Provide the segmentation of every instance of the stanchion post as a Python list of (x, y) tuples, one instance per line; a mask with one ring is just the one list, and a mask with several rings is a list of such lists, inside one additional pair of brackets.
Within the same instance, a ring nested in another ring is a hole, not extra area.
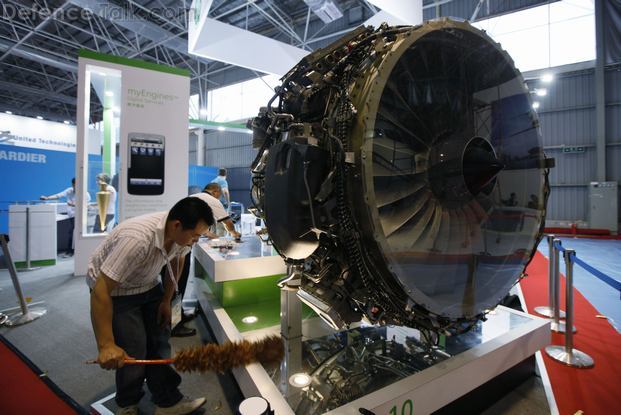
[(30, 250), (30, 206), (26, 204), (26, 237), (25, 246), (26, 264), (25, 268), (19, 270), (23, 272), (26, 271), (32, 271), (38, 269), (37, 267), (31, 267)]
[[(560, 251), (558, 247), (562, 245), (561, 239), (555, 238), (553, 240), (553, 250), (554, 272), (553, 300), (554, 310), (553, 320), (550, 327), (552, 331), (560, 333), (566, 333), (566, 323), (559, 320), (561, 317), (560, 302), (560, 268), (559, 264), (560, 256)], [(575, 333), (575, 328), (572, 324), (572, 329)]]
[(31, 268), (30, 257), (30, 209), (29, 205), (26, 205), (26, 247), (25, 245), (26, 253), (26, 269), (30, 269)]
[(0, 233), (0, 244), (5, 257), (5, 260), (19, 301), (22, 314), (5, 322), (5, 325), (10, 326), (15, 326), (27, 323), (45, 315), (47, 310), (44, 308), (29, 309), (23, 296), (16, 269), (12, 259), (8, 245), (8, 239), (6, 235)]
[[(579, 350), (573, 348), (573, 333), (571, 330), (566, 332), (565, 341), (565, 346), (547, 346), (545, 349), (546, 353), (553, 359), (569, 366), (580, 368), (588, 368), (594, 366), (594, 361), (589, 355)], [(564, 253), (564, 258), (566, 266), (566, 323), (569, 327), (573, 326), (574, 311), (573, 308), (573, 267), (575, 251), (571, 249), (566, 249)]]
[(555, 303), (554, 293), (555, 279), (557, 272), (555, 269), (554, 252), (554, 245), (555, 235), (551, 234), (546, 235), (549, 250), (548, 261), (549, 265), (548, 270), (548, 306), (539, 306), (534, 308), (534, 311), (538, 314), (549, 318), (553, 318), (555, 308), (559, 308), (559, 318), (564, 318), (565, 314)]

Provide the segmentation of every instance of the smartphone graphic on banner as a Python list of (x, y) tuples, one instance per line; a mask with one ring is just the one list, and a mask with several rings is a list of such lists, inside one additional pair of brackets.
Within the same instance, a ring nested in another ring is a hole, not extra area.
[(164, 191), (165, 153), (165, 137), (161, 135), (142, 133), (128, 133), (128, 148), (129, 152), (128, 163), (128, 193), (135, 195), (162, 195)]

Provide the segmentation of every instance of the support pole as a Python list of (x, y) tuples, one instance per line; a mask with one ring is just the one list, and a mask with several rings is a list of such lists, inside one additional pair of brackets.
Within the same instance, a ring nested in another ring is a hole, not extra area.
[(601, 182), (606, 181), (606, 146), (607, 142), (606, 131), (606, 106), (605, 97), (606, 93), (605, 70), (604, 20), (603, 16), (604, 12), (604, 0), (594, 0), (595, 12), (595, 25), (596, 47), (595, 72), (595, 116), (596, 138), (597, 172), (597, 180)]
[[(594, 363), (593, 359), (585, 353), (573, 348), (573, 331), (567, 331), (565, 338), (565, 346), (547, 346), (545, 349), (546, 353), (553, 359), (571, 367), (584, 368), (594, 367)], [(565, 306), (567, 313), (566, 320), (566, 324), (571, 327), (573, 326), (573, 319), (574, 315), (573, 304), (573, 259), (575, 256), (575, 251), (567, 248), (564, 253), (564, 258), (566, 266), (566, 302)]]
[[(553, 320), (550, 327), (552, 331), (560, 333), (566, 333), (566, 326), (565, 322), (560, 321), (560, 279), (559, 254), (560, 250), (556, 247), (561, 245), (561, 240), (557, 238), (553, 238), (553, 250), (554, 272), (554, 297), (553, 301), (554, 307), (554, 313)], [(575, 331), (575, 327), (571, 326), (574, 333)]]
[(19, 270), (23, 272), (32, 271), (38, 269), (38, 267), (31, 267), (30, 250), (30, 207), (28, 204), (26, 207), (26, 238), (25, 242), (26, 260), (26, 267)]
[[(297, 291), (289, 289), (285, 286), (281, 291), (281, 311), (280, 315), (281, 323), (281, 336), (284, 342), (285, 348), (285, 357), (281, 365), (281, 391), (287, 396), (300, 392), (298, 389), (289, 384), (289, 378), (294, 375), (300, 372), (302, 368), (302, 329), (301, 306), (301, 301), (297, 296)], [(294, 266), (288, 265), (288, 273), (290, 277), (296, 271)]]
[(4, 324), (8, 326), (16, 326), (30, 322), (46, 314), (47, 309), (41, 308), (31, 309), (29, 310), (24, 298), (18, 278), (14, 262), (13, 262), (8, 245), (8, 236), (4, 234), (0, 234), (0, 243), (15, 290), (20, 304), (21, 314), (20, 316), (6, 320)]
[[(554, 250), (554, 246), (553, 244), (555, 236), (551, 234), (546, 235), (549, 249), (549, 253), (548, 257), (549, 261), (548, 278), (548, 306), (540, 306), (533, 308), (536, 313), (549, 318), (554, 318), (554, 309), (556, 308), (554, 295), (555, 279), (556, 275), (555, 266), (555, 261), (553, 260)], [(565, 318), (565, 312), (561, 310), (559, 305), (559, 318)]]

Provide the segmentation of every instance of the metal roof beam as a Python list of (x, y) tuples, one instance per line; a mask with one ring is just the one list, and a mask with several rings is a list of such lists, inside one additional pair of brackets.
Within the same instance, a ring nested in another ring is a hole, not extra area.
[(86, 10), (89, 10), (96, 15), (112, 22), (116, 25), (122, 27), (154, 42), (159, 42), (166, 47), (182, 53), (188, 54), (187, 41), (184, 39), (180, 39), (170, 32), (132, 13), (126, 9), (120, 14), (115, 11), (122, 7), (105, 0), (68, 0), (73, 4)]
[(63, 103), (75, 106), (76, 104), (76, 98), (51, 91), (46, 90), (32, 87), (24, 85), (20, 85), (5, 81), (0, 81), (0, 89), (8, 91), (15, 92), (19, 94), (26, 94), (41, 97)]
[(0, 56), (0, 63), (4, 60), (11, 54), (14, 49), (18, 48), (26, 41), (34, 35), (39, 31), (43, 29), (58, 15), (64, 11), (68, 4), (65, 2), (52, 13), (48, 16), (27, 34), (21, 38), (13, 45)]
[[(77, 73), (77, 63), (69, 60), (63, 59), (53, 55), (40, 51), (34, 49), (25, 45), (21, 45), (19, 49), (14, 49), (11, 53), (15, 56), (25, 59), (40, 63), (70, 72)], [(13, 43), (0, 39), (0, 50), (6, 50), (10, 48)]]
[(69, 111), (70, 115), (63, 115), (59, 112), (53, 112), (32, 108), (21, 108), (18, 103), (28, 103), (29, 101), (22, 98), (0, 94), (0, 111), (11, 111), (14, 115), (32, 117), (41, 116), (45, 119), (48, 120), (61, 122), (66, 120), (75, 122), (75, 113)]

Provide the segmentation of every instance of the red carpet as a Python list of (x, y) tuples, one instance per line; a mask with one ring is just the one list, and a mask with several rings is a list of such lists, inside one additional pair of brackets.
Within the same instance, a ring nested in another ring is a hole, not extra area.
[(11, 345), (4, 337), (0, 335), (0, 366), (2, 370), (0, 377), (0, 414), (7, 415), (34, 415), (43, 414), (64, 415), (87, 414), (85, 410), (81, 409), (76, 402), (66, 395), (37, 368)]
[[(596, 318), (598, 311), (574, 288), (574, 325), (578, 331), (574, 334), (574, 348), (586, 353), (594, 359), (595, 367), (588, 369), (578, 369), (569, 367), (550, 359), (542, 349), (542, 352), (560, 415), (572, 415), (581, 410), (587, 415), (610, 414), (621, 413), (621, 335), (604, 319)], [(534, 314), (533, 308), (540, 305), (548, 305), (548, 260), (538, 251), (527, 269), (528, 276), (520, 283), (529, 313)], [(552, 343), (556, 345), (564, 345), (565, 338), (563, 334), (552, 333)], [(561, 281), (561, 308), (565, 309), (565, 279), (563, 274)], [(564, 270), (564, 262), (561, 258), (560, 265)]]

